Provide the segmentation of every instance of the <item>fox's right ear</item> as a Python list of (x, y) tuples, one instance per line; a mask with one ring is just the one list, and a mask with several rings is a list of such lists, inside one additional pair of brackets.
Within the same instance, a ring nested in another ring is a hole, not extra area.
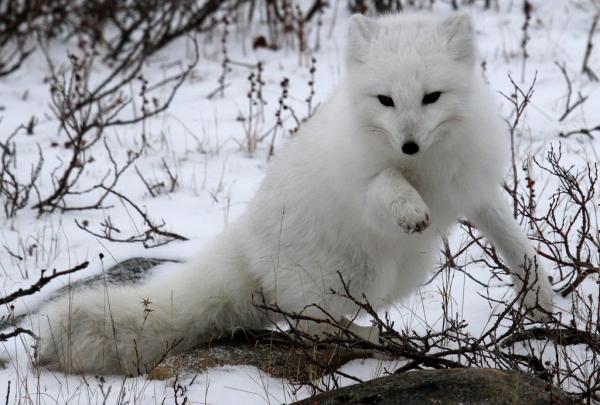
[(465, 12), (458, 12), (447, 17), (443, 22), (444, 29), (448, 39), (448, 48), (455, 60), (472, 64), (475, 60), (475, 36), (472, 18)]
[(377, 27), (377, 23), (372, 19), (360, 14), (355, 14), (350, 17), (348, 32), (347, 55), (349, 62), (362, 63), (367, 55), (370, 41), (375, 34)]

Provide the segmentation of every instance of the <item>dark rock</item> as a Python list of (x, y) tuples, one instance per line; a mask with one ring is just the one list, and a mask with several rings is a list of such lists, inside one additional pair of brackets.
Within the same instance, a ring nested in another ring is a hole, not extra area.
[(484, 404), (499, 405), (510, 404), (543, 405), (552, 404), (557, 405), (577, 403), (572, 397), (548, 383), (523, 372), (492, 369), (465, 368), (465, 369), (424, 370), (393, 375), (327, 392), (296, 403), (296, 405), (351, 405), (366, 404), (387, 405), (436, 404), (440, 405), (461, 404)]

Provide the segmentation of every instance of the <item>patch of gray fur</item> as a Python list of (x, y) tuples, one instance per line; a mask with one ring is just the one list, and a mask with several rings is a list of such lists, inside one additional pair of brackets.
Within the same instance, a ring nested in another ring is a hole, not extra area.
[[(116, 285), (134, 285), (146, 278), (150, 270), (163, 263), (178, 263), (180, 260), (157, 258), (143, 258), (138, 257), (128, 259), (116, 264), (100, 274), (95, 275), (73, 282), (58, 289), (52, 293), (44, 300), (39, 305), (55, 300), (65, 295), (70, 291), (86, 288), (90, 288), (105, 283)], [(18, 315), (8, 319), (0, 320), (0, 330), (16, 326), (28, 316), (37, 312), (37, 310), (27, 314)]]

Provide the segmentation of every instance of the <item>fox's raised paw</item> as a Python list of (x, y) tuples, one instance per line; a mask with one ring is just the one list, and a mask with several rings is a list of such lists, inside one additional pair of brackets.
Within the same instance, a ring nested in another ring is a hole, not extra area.
[(397, 224), (407, 233), (411, 234), (415, 233), (419, 233), (426, 229), (430, 224), (430, 217), (428, 208), (422, 203), (418, 204), (404, 200), (396, 200), (391, 207), (393, 213), (396, 219)]

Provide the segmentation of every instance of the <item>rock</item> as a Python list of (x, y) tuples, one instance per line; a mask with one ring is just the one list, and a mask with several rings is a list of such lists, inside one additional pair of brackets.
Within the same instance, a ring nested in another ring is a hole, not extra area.
[(574, 404), (578, 403), (566, 393), (539, 379), (523, 372), (492, 369), (465, 368), (459, 369), (423, 370), (388, 376), (324, 393), (295, 403), (297, 405), (354, 405), (363, 404), (386, 405), (436, 404), (440, 405), (461, 404), (485, 404), (496, 405), (505, 404), (548, 405)]
[[(353, 359), (374, 357), (373, 350), (354, 348), (350, 349), (336, 345), (320, 345), (316, 347), (304, 348), (299, 344), (293, 342), (289, 336), (284, 333), (266, 330), (260, 331), (239, 330), (229, 336), (225, 337), (183, 353), (170, 356), (149, 372), (148, 377), (154, 379), (167, 379), (177, 376), (186, 376), (201, 373), (209, 368), (230, 365), (247, 365), (254, 366), (273, 376), (287, 379), (293, 382), (304, 382), (313, 380), (340, 367), (344, 364)], [(311, 361), (307, 361), (309, 355)]]

